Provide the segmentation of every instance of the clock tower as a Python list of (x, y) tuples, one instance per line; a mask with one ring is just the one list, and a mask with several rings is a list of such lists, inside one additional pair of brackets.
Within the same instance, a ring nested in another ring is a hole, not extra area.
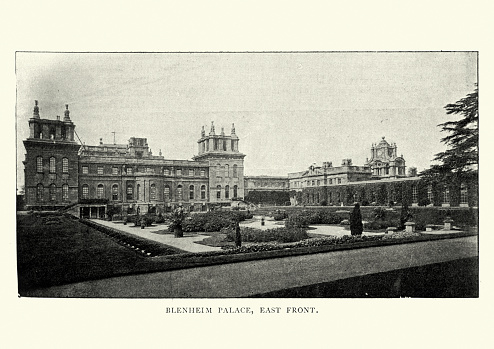
[(372, 144), (371, 151), (371, 158), (366, 161), (366, 165), (371, 168), (373, 177), (382, 178), (392, 178), (405, 177), (405, 161), (402, 155), (398, 157), (396, 143), (389, 144), (383, 136), (382, 139), (378, 144)]

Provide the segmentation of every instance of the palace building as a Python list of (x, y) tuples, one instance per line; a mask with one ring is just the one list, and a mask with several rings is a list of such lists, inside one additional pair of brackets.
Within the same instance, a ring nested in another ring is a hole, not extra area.
[(130, 138), (127, 144), (105, 144), (101, 139), (98, 145), (81, 145), (74, 140), (75, 125), (70, 118), (70, 113), (67, 104), (63, 121), (58, 116), (56, 120), (40, 118), (38, 102), (35, 101), (33, 117), (29, 119), (30, 135), (24, 142), (26, 153), (24, 164), (25, 172), (26, 208), (31, 209), (55, 209), (71, 207), (82, 216), (97, 217), (104, 217), (109, 206), (119, 207), (123, 212), (143, 213), (150, 212), (169, 212), (179, 204), (190, 211), (206, 211), (217, 205), (228, 205), (234, 200), (242, 199), (244, 195), (244, 171), (243, 160), (245, 155), (239, 152), (239, 139), (232, 124), (231, 134), (226, 135), (222, 127), (220, 134), (216, 134), (212, 123), (210, 133), (206, 135), (203, 127), (198, 144), (200, 153), (191, 160), (174, 160), (166, 159), (160, 154), (154, 156), (149, 147), (146, 138)]
[(127, 144), (109, 144), (100, 139), (99, 145), (85, 145), (75, 141), (75, 126), (70, 117), (69, 105), (65, 106), (64, 119), (41, 119), (37, 100), (33, 114), (29, 121), (30, 136), (23, 141), (26, 151), (24, 164), (25, 178), (25, 204), (27, 209), (47, 210), (64, 209), (82, 217), (104, 218), (110, 209), (126, 213), (157, 213), (170, 212), (180, 204), (188, 211), (207, 211), (221, 206), (236, 207), (244, 200), (259, 205), (350, 205), (357, 201), (365, 205), (372, 204), (404, 203), (412, 205), (459, 206), (470, 207), (478, 205), (478, 182), (464, 183), (434, 184), (426, 183), (410, 169), (407, 177), (404, 156), (398, 156), (396, 143), (388, 143), (383, 136), (379, 143), (371, 146), (371, 156), (363, 166), (354, 165), (351, 159), (343, 159), (340, 166), (333, 166), (331, 161), (323, 162), (322, 166), (312, 165), (306, 170), (282, 176), (244, 176), (244, 154), (239, 151), (239, 140), (233, 123), (228, 135), (223, 128), (217, 135), (213, 122), (207, 135), (203, 125), (198, 142), (198, 155), (193, 156), (192, 160), (172, 160), (152, 153), (146, 138), (131, 137)]

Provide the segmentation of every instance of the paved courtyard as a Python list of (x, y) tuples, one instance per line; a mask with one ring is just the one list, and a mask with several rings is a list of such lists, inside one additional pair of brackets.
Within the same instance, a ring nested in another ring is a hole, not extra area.
[(201, 241), (209, 236), (196, 233), (184, 233), (184, 237), (180, 238), (175, 238), (173, 233), (167, 232), (168, 226), (167, 224), (160, 224), (142, 229), (133, 225), (125, 225), (122, 223), (112, 222), (101, 220), (93, 220), (102, 225), (123, 231), (140, 237), (178, 248), (188, 252), (203, 252), (221, 250), (221, 247), (213, 247), (200, 244), (197, 244), (196, 241)]

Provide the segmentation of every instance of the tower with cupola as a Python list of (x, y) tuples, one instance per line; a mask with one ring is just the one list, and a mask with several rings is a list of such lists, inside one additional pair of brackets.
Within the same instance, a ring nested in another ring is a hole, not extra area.
[(78, 153), (80, 146), (74, 139), (75, 125), (71, 120), (68, 105), (65, 105), (64, 117), (56, 116), (56, 119), (44, 119), (40, 117), (40, 110), (36, 99), (33, 114), (29, 121), (30, 134), (28, 138), (23, 141), (26, 151), (24, 164), (25, 178), (25, 200), (27, 208), (53, 209), (63, 207), (69, 204), (77, 202), (78, 198)]
[(207, 134), (203, 125), (200, 138), (198, 141), (198, 155), (194, 156), (194, 160), (209, 162), (209, 176), (210, 202), (227, 205), (233, 200), (244, 198), (244, 160), (245, 154), (239, 153), (239, 139), (236, 133), (234, 124), (232, 124), (230, 135), (225, 134), (223, 126), (219, 134), (216, 133), (215, 126), (212, 121), (209, 134)]

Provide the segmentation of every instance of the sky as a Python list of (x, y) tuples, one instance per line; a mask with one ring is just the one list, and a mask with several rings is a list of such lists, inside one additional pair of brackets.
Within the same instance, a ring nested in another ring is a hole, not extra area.
[(351, 158), (354, 165), (363, 165), (370, 154), (370, 146), (383, 138), (396, 143), (398, 154), (405, 158), (407, 167), (417, 167), (419, 171), (429, 167), (435, 154), (445, 149), (440, 140), (445, 135), (437, 125), (458, 117), (446, 115), (444, 106), (460, 99), (473, 91), (477, 82), (477, 54), (473, 52), (414, 52), (218, 53), (54, 53), (16, 52), (17, 101), (16, 105), (17, 153), (17, 187), (23, 186), (23, 162), (25, 151), (22, 141), (29, 136), (28, 120), (32, 115), (34, 100), (38, 100), (41, 118), (56, 119), (57, 114), (63, 117), (65, 104), (69, 104), (70, 116), (82, 141), (90, 145), (97, 145), (101, 137), (105, 143), (113, 143), (113, 131), (117, 142), (125, 145), (130, 137), (145, 137), (155, 156), (161, 150), (165, 159), (190, 159), (197, 154), (197, 142), (203, 125), (208, 133), (213, 120), (218, 134), (223, 126), (228, 135), (233, 122), (239, 139), (239, 150), (246, 155), (244, 163), (244, 175), (281, 175), (304, 170), (313, 163), (320, 164), (324, 161), (332, 161), (333, 166), (339, 166), (342, 159)]

